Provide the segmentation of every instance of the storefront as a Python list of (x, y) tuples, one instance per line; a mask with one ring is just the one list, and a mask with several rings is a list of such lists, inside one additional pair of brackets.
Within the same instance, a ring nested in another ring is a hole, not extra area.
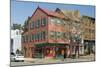
[(93, 40), (84, 40), (84, 50), (86, 55), (89, 54), (94, 54), (95, 52), (95, 41)]
[(70, 53), (69, 49), (67, 44), (52, 44), (48, 43), (50, 44), (46, 43), (48, 44), (45, 43), (44, 44), (40, 44), (36, 45), (35, 46), (33, 53), (34, 51), (34, 57), (37, 58), (64, 58), (64, 56), (65, 54), (67, 58)]

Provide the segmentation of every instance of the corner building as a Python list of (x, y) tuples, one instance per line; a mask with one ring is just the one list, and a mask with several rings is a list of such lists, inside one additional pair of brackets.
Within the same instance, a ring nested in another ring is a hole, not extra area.
[[(28, 18), (25, 22), (24, 27), (24, 32), (22, 34), (22, 47), (23, 53), (25, 57), (36, 58), (63, 58), (63, 55), (66, 54), (66, 57), (70, 57), (73, 55), (71, 54), (79, 53), (77, 54), (81, 53), (78, 51), (80, 51), (80, 47), (82, 47), (81, 45), (76, 43), (72, 38), (71, 40), (71, 36), (81, 31), (79, 29), (80, 29), (80, 26), (74, 26), (72, 24), (76, 23), (76, 25), (78, 24), (79, 25), (80, 23), (81, 22), (75, 19), (76, 20), (74, 20), (69, 17), (67, 17), (67, 16), (63, 14), (65, 13), (60, 13), (59, 9), (58, 8), (54, 11), (51, 11), (38, 7), (30, 18), (29, 16)], [(78, 36), (81, 37), (81, 36), (82, 35)], [(79, 28), (76, 28), (78, 27), (79, 27)]]

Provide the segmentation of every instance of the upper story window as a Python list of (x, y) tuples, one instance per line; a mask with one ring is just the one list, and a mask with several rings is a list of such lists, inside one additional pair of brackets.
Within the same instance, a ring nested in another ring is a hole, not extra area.
[(34, 38), (36, 39), (33, 40), (37, 40), (37, 34), (38, 33), (34, 34)]
[(32, 23), (32, 28), (34, 28), (34, 20)]
[(62, 25), (60, 24), (64, 24), (64, 21), (62, 19), (58, 18), (51, 18), (50, 21), (52, 23)]
[(34, 20), (31, 24), (30, 22), (31, 27), (29, 28), (33, 29), (34, 27)]
[(62, 23), (60, 19), (55, 20), (57, 21), (57, 24), (61, 24)]
[(55, 19), (54, 18), (50, 18), (50, 22), (55, 22)]
[(55, 37), (55, 32), (54, 31), (50, 31), (50, 37), (53, 38)]
[(47, 22), (46, 18), (43, 18), (42, 21), (42, 26), (45, 26)]
[(64, 39), (68, 39), (69, 37), (69, 33), (65, 33), (65, 31), (62, 35)]
[(43, 38), (44, 41), (46, 37), (46, 32), (44, 31), (42, 32)]
[(62, 34), (61, 32), (57, 32), (56, 36), (57, 34), (57, 38), (59, 38), (63, 35)]
[(40, 20), (38, 19), (36, 23), (36, 28), (39, 28), (40, 26)]
[(45, 40), (46, 38), (46, 33), (47, 32), (44, 31), (40, 32), (40, 38), (41, 40)]
[(32, 40), (35, 40), (35, 37), (33, 33), (32, 36)]
[(45, 40), (46, 36), (46, 32), (44, 31), (40, 32), (39, 32), (33, 35), (32, 38), (34, 40)]
[(37, 40), (40, 40), (40, 33), (38, 31), (37, 36)]

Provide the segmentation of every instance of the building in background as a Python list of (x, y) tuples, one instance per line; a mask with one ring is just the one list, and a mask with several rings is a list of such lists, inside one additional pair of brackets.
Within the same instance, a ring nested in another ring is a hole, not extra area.
[(95, 53), (95, 18), (94, 18), (87, 16), (82, 16), (81, 21), (82, 19), (82, 28), (83, 32), (82, 37), (84, 45), (84, 48), (85, 54), (91, 54)]
[[(18, 54), (21, 53), (21, 32), (23, 31), (17, 27), (16, 27), (16, 25), (19, 26), (17, 24), (15, 25), (14, 23), (11, 29), (11, 43), (10, 43), (11, 44), (10, 47), (12, 48), (10, 49), (11, 50), (11, 53), (15, 53), (15, 54)], [(15, 27), (16, 27), (16, 28)]]

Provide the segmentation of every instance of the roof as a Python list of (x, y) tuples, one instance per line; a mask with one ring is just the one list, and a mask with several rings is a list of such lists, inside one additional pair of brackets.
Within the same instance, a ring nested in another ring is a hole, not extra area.
[(86, 15), (82, 16), (82, 18), (85, 18), (90, 19), (94, 21), (95, 21), (95, 18), (88, 16), (84, 16)]
[(64, 16), (59, 14), (59, 13), (52, 11), (51, 11), (47, 9), (45, 9), (38, 7), (35, 11), (31, 17), (33, 16), (38, 9), (42, 11), (49, 16), (51, 16), (64, 19), (66, 17)]
[(58, 8), (54, 11), (56, 12), (60, 11), (62, 13), (67, 17), (65, 18), (68, 18), (72, 20), (79, 21), (80, 19), (80, 12), (77, 10), (63, 10)]

